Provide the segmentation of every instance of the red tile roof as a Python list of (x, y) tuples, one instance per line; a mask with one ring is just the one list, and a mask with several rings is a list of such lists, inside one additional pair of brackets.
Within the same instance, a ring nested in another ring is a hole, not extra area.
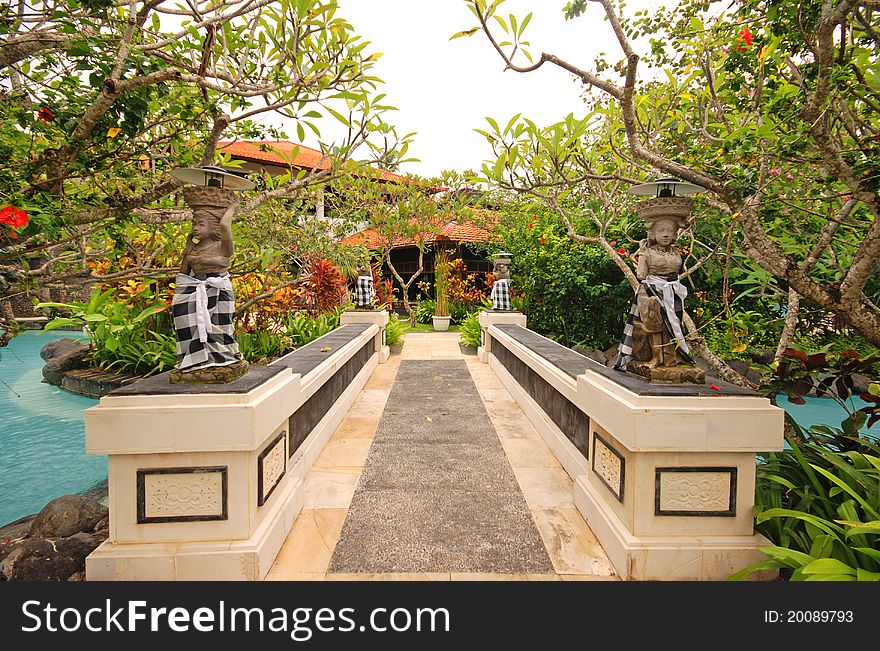
[[(218, 145), (218, 151), (246, 161), (285, 167), (292, 166), (304, 169), (325, 169), (329, 167), (330, 161), (324, 159), (325, 154), (320, 151), (288, 141), (220, 141)], [(405, 177), (377, 168), (369, 168), (379, 174), (380, 179), (386, 181), (401, 181)], [(294, 158), (293, 154), (295, 148), (299, 148)]]
[[(429, 243), (436, 241), (477, 242), (487, 242), (490, 237), (490, 231), (462, 220), (453, 219), (441, 223), (439, 233), (430, 233), (424, 240)], [(361, 244), (366, 245), (368, 249), (376, 249), (380, 243), (380, 235), (373, 229), (367, 229), (343, 239), (341, 244), (352, 245)], [(415, 246), (417, 241), (414, 237), (399, 237), (394, 241), (393, 248), (409, 246)]]

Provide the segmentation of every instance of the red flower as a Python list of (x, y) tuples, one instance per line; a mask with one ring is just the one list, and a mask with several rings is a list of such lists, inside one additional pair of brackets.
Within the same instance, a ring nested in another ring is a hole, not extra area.
[(709, 388), (712, 390), (719, 391), (721, 390), (720, 387), (712, 383), (710, 383)]
[(625, 249), (626, 248), (620, 248), (618, 249), (618, 253), (624, 255), (627, 253)]
[(545, 237), (542, 236), (540, 239), (540, 243), (543, 244), (545, 243)]
[(529, 229), (532, 229), (533, 225), (533, 223), (530, 223), (528, 226)]
[(753, 42), (752, 32), (747, 28), (743, 28), (739, 33), (742, 38), (746, 44), (747, 48), (751, 46)]
[(24, 211), (11, 206), (5, 206), (0, 212), (0, 222), (8, 225), (14, 228), (20, 228), (27, 225), (29, 219), (27, 213)]
[(41, 107), (38, 111), (37, 118), (45, 123), (50, 123), (54, 121), (55, 114), (52, 110), (46, 107)]

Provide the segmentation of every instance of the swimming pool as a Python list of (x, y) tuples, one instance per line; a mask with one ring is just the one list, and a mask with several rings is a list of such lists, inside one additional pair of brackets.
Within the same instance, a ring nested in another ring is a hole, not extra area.
[[(786, 395), (780, 393), (777, 397), (777, 405), (786, 410), (798, 424), (805, 428), (815, 425), (827, 425), (839, 428), (842, 421), (849, 415), (840, 405), (830, 398), (805, 397), (806, 404), (798, 405), (788, 402)], [(863, 428), (862, 433), (880, 440), (880, 421), (869, 428)], [(866, 402), (857, 397), (852, 397), (850, 402), (854, 409), (858, 409), (867, 405)]]
[(42, 332), (28, 331), (13, 339), (7, 347), (0, 348), (0, 526), (39, 511), (51, 500), (65, 494), (82, 492), (107, 477), (107, 456), (90, 456), (85, 453), (84, 430), (84, 409), (97, 404), (97, 400), (71, 394), (56, 387), (41, 382), (43, 361), (39, 353), (44, 344), (55, 339), (80, 337), (80, 333), (58, 331)]

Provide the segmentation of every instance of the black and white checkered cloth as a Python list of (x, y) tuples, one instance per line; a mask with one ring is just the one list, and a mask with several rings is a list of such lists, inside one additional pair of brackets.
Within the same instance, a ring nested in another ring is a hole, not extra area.
[(242, 357), (233, 335), (234, 296), (228, 273), (202, 278), (181, 274), (176, 277), (175, 293), (172, 303), (172, 313), (176, 337), (177, 368), (185, 372), (215, 366), (224, 366), (240, 361)]
[(500, 279), (495, 281), (491, 293), (491, 298), (493, 302), (493, 310), (507, 311), (511, 311), (511, 303), (509, 285), (509, 279)]
[(375, 295), (372, 276), (358, 276), (355, 288), (355, 302), (356, 306), (362, 308), (371, 306)]
[[(694, 360), (691, 358), (681, 325), (683, 314), (683, 302), (687, 295), (687, 289), (677, 280), (671, 281), (655, 276), (648, 276), (642, 283), (647, 295), (658, 298), (661, 305), (661, 314), (665, 328), (674, 336), (678, 345), (677, 350), (678, 355), (687, 363), (694, 364)], [(612, 367), (618, 370), (625, 371), (628, 363), (633, 360), (632, 335), (635, 320), (640, 318), (638, 306), (638, 293), (633, 299), (620, 345), (617, 359)]]

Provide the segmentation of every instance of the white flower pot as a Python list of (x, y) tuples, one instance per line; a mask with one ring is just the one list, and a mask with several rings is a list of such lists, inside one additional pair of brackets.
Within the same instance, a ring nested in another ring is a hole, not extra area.
[(451, 320), (451, 316), (432, 316), (433, 323), (433, 327), (435, 331), (448, 331)]

